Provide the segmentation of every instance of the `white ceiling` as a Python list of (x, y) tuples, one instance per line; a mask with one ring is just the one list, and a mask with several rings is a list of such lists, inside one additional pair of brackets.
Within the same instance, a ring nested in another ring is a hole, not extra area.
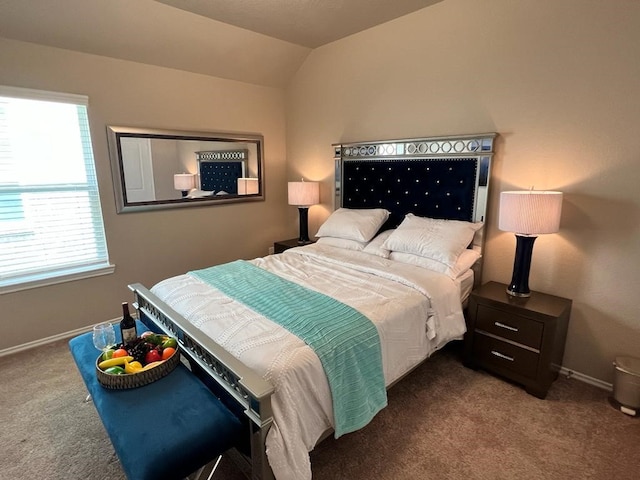
[(312, 49), (444, 0), (103, 0), (0, 0), (0, 37), (193, 72), (267, 86), (284, 87), (295, 73)]

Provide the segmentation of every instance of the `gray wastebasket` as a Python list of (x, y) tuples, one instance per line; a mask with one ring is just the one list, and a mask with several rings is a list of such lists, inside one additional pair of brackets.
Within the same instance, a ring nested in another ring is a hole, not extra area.
[(628, 356), (617, 356), (613, 365), (615, 368), (612, 403), (615, 407), (624, 413), (633, 416), (640, 416), (640, 359)]

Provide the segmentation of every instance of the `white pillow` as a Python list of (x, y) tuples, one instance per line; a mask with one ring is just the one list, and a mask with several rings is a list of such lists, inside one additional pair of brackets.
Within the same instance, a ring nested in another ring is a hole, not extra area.
[(383, 248), (383, 244), (386, 240), (393, 232), (393, 230), (386, 230), (378, 235), (367, 244), (363, 251), (371, 254), (379, 256), (383, 258), (389, 258), (390, 251), (385, 248)]
[(315, 242), (318, 244), (327, 245), (340, 248), (352, 250), (361, 251), (365, 248), (366, 242), (361, 242), (342, 238), (332, 237), (321, 237)]
[(385, 209), (354, 209), (340, 208), (331, 214), (327, 220), (321, 225), (315, 237), (333, 237), (366, 242), (370, 241), (389, 217), (389, 212)]
[(454, 267), (459, 256), (470, 244), (476, 231), (482, 227), (482, 222), (475, 223), (453, 220), (434, 219), (425, 217), (419, 217), (408, 213), (403, 221), (384, 243), (382, 247), (394, 252), (409, 253), (434, 260), (444, 264), (450, 268)]
[(205, 191), (197, 189), (196, 190), (195, 188), (190, 190), (188, 194), (188, 198), (199, 198), (212, 195), (216, 192), (212, 191)]
[(414, 265), (444, 274), (453, 279), (457, 278), (473, 266), (473, 265), (481, 256), (477, 251), (470, 249), (465, 249), (458, 258), (454, 266), (450, 267), (442, 263), (435, 260), (408, 253), (395, 252), (391, 252), (389, 257), (391, 260)]

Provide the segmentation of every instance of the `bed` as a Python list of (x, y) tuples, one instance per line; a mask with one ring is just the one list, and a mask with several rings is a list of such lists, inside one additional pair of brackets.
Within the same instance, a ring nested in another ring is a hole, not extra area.
[[(291, 249), (281, 254), (199, 270), (161, 281), (150, 290), (139, 284), (130, 285), (141, 317), (179, 339), (182, 351), (198, 372), (203, 372), (219, 394), (247, 420), (249, 443), (245, 450), (253, 478), (302, 479), (312, 477), (308, 452), (327, 435), (339, 436), (363, 427), (387, 404), (384, 392), (451, 340), (462, 338), (465, 328), (462, 307), (471, 288), (479, 279), (489, 173), (495, 134), (474, 135), (334, 145), (336, 209), (319, 230), (317, 243)], [(349, 338), (348, 354), (357, 350), (358, 378), (351, 370), (340, 367), (337, 378), (332, 365), (351, 364), (342, 359), (327, 360), (326, 347), (333, 353), (341, 350), (325, 340), (333, 334), (341, 346)], [(344, 318), (350, 318), (339, 328), (363, 328), (356, 333), (313, 333), (324, 318)], [(286, 323), (289, 316), (296, 322), (309, 315), (303, 326)], [(350, 391), (339, 390), (345, 385), (360, 385)]]

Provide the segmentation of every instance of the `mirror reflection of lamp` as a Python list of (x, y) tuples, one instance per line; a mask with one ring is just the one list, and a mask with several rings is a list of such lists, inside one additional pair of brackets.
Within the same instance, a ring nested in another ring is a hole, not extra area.
[(298, 244), (302, 245), (310, 243), (308, 235), (308, 207), (319, 203), (319, 182), (305, 182), (303, 178), (301, 182), (288, 182), (288, 204), (297, 206), (299, 210), (299, 226), (300, 232)]
[(191, 189), (195, 188), (195, 175), (187, 173), (183, 173), (179, 174), (174, 174), (174, 189), (182, 191), (182, 197), (186, 197)]
[(558, 232), (560, 222), (563, 194), (556, 191), (531, 191), (505, 191), (500, 193), (499, 230), (513, 232), (516, 236), (516, 249), (512, 280), (507, 290), (507, 294), (517, 297), (530, 297), (528, 282), (534, 241), (538, 235)]
[(258, 178), (242, 177), (237, 178), (237, 191), (238, 195), (258, 194), (259, 192)]

